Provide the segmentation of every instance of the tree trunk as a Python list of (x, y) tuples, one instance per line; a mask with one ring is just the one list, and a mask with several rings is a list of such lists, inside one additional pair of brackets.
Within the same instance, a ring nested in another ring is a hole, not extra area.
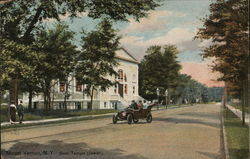
[(53, 108), (54, 105), (55, 93), (55, 89), (53, 87), (52, 97), (52, 101), (51, 102)]
[(48, 91), (48, 109), (50, 112), (51, 108), (51, 99), (50, 88)]
[(241, 103), (242, 107), (242, 125), (245, 125), (245, 86), (244, 88), (245, 85), (243, 80), (243, 84), (242, 97), (242, 103), (241, 101), (242, 105)]
[(33, 91), (31, 89), (29, 92), (29, 98), (28, 96), (29, 100), (28, 107), (28, 111), (31, 112), (32, 106), (32, 101)]
[(50, 90), (49, 92), (50, 86), (50, 81), (46, 81), (45, 83), (44, 96), (44, 102), (45, 112), (48, 113), (48, 109), (50, 105), (49, 102), (50, 104)]
[(47, 102), (47, 94), (45, 89), (44, 94), (44, 111), (47, 113), (48, 112), (47, 105), (48, 107)]
[(93, 107), (92, 108), (93, 104), (93, 99), (94, 87), (92, 87), (91, 93), (90, 97), (91, 96), (90, 109), (91, 111)]
[(66, 86), (65, 95), (64, 96), (64, 100), (65, 112), (67, 112), (67, 99), (69, 96), (68, 90), (70, 81), (69, 82), (65, 82)]

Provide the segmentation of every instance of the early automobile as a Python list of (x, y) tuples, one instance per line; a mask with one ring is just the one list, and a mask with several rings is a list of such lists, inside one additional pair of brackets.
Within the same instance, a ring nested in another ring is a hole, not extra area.
[(149, 106), (145, 109), (134, 109), (130, 107), (128, 107), (121, 111), (113, 115), (113, 124), (116, 124), (118, 120), (119, 121), (122, 121), (127, 120), (128, 124), (131, 124), (132, 122), (137, 123), (139, 122), (139, 119), (146, 119), (147, 123), (151, 123), (152, 121), (152, 117), (151, 110), (154, 105), (154, 104)]

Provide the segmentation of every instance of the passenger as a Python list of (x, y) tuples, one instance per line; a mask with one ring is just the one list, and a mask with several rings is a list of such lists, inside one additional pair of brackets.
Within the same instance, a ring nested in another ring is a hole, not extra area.
[(149, 105), (145, 99), (143, 102), (143, 109), (147, 109)]
[(138, 101), (140, 102), (137, 104), (137, 106), (139, 110), (143, 109), (143, 106), (142, 101)]

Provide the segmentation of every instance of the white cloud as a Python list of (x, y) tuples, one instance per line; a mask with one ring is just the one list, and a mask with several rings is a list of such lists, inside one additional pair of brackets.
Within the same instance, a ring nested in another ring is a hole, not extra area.
[(188, 29), (184, 28), (174, 28), (168, 32), (164, 35), (150, 39), (146, 40), (141, 37), (133, 36), (126, 36), (122, 39), (121, 40), (121, 44), (126, 48), (134, 55), (138, 58), (141, 59), (144, 55), (145, 52), (148, 47), (154, 45), (158, 45), (173, 44), (177, 46), (177, 47), (181, 52), (186, 51), (192, 51), (199, 50), (201, 45), (202, 46), (206, 45), (208, 44), (203, 44), (198, 40), (193, 40), (193, 38), (196, 34), (196, 31), (192, 31)]
[(148, 15), (148, 17), (142, 18), (139, 22), (137, 21), (132, 18), (129, 19), (129, 24), (125, 29), (121, 30), (120, 34), (125, 34), (130, 33), (137, 32), (156, 31), (166, 29), (167, 27), (168, 22), (166, 18), (167, 17), (171, 16), (176, 17), (182, 17), (186, 16), (186, 14), (181, 12), (175, 12), (163, 10), (154, 11), (150, 11)]
[(127, 27), (123, 30), (120, 32), (123, 34), (134, 32), (141, 32), (157, 30), (165, 29), (167, 24), (167, 21), (165, 20), (161, 20), (162, 18), (173, 14), (172, 12), (168, 11), (150, 11), (148, 17), (147, 17), (140, 19), (140, 22), (138, 22), (131, 18), (129, 19), (129, 23), (128, 27)]

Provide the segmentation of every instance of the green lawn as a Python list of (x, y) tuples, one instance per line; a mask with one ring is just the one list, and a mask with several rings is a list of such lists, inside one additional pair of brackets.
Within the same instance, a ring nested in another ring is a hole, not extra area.
[[(103, 114), (117, 112), (117, 110), (107, 109), (103, 110), (101, 110), (83, 111), (84, 110), (78, 111), (69, 111), (66, 113), (62, 110), (52, 110), (47, 113), (45, 113), (42, 111), (38, 111), (31, 113), (24, 113), (24, 121), (36, 120), (47, 119), (59, 118), (66, 117), (74, 117), (79, 116), (94, 115)], [(8, 121), (7, 110), (7, 106), (1, 106), (1, 118), (0, 116), (1, 122), (3, 122)], [(18, 120), (18, 115), (17, 118)]]
[(249, 130), (248, 126), (242, 126), (241, 121), (238, 117), (233, 114), (230, 110), (226, 109), (224, 111), (224, 117), (226, 133), (230, 158), (231, 159), (248, 159), (249, 151)]

